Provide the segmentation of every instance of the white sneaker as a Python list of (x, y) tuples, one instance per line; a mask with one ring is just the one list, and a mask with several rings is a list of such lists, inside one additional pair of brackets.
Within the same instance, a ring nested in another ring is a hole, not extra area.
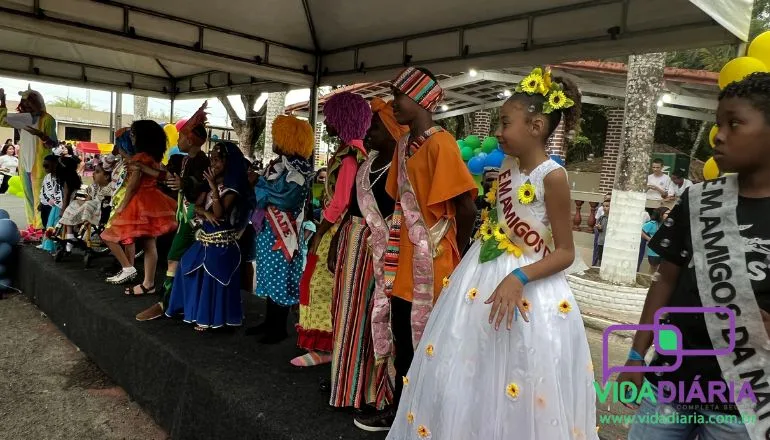
[(133, 267), (128, 267), (123, 269), (115, 275), (106, 279), (106, 282), (110, 284), (121, 284), (130, 280), (137, 276), (137, 270)]

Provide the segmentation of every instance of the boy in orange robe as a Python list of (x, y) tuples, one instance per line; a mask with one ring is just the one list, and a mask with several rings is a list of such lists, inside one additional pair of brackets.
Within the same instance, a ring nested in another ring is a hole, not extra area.
[[(425, 326), (431, 309), (443, 287), (443, 282), (460, 262), (462, 254), (470, 242), (476, 213), (474, 198), (478, 194), (477, 186), (461, 157), (455, 138), (434, 123), (432, 113), (443, 97), (443, 92), (436, 79), (428, 70), (421, 68), (407, 68), (393, 81), (394, 113), (397, 123), (410, 127), (410, 133), (400, 141), (389, 172), (386, 186), (387, 192), (397, 203), (385, 258), (385, 290), (391, 297), (391, 325), (394, 342), (396, 378), (394, 400), (395, 405), (372, 416), (357, 418), (355, 423), (359, 428), (370, 431), (388, 431), (395, 414), (403, 386), (402, 377), (406, 376), (412, 360), (414, 350)], [(417, 229), (428, 238), (427, 242), (413, 243), (410, 237), (410, 227)], [(400, 171), (406, 169), (406, 177)]]

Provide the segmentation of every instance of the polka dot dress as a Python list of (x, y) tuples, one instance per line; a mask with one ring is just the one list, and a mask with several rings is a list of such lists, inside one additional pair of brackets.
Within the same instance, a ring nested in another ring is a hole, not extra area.
[(303, 260), (299, 252), (289, 263), (281, 250), (273, 250), (276, 238), (267, 220), (256, 240), (257, 251), (256, 270), (256, 295), (262, 297), (268, 297), (281, 306), (291, 306), (297, 304), (299, 299), (299, 285), (303, 268)]

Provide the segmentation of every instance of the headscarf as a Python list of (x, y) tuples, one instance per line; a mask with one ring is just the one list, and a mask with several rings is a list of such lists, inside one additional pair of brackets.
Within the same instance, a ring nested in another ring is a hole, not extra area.
[(237, 229), (244, 227), (247, 223), (252, 211), (256, 205), (256, 198), (255, 193), (248, 179), (248, 164), (241, 150), (233, 142), (218, 142), (214, 148), (224, 153), (226, 164), (223, 181), (224, 187), (235, 190), (238, 194), (236, 210), (238, 216), (234, 218), (233, 225)]
[(119, 159), (115, 156), (111, 154), (107, 154), (101, 158), (101, 165), (105, 172), (110, 173), (111, 173), (116, 164), (118, 160)]
[(436, 80), (422, 70), (414, 67), (408, 67), (402, 71), (392, 83), (392, 86), (403, 93), (408, 96), (419, 105), (429, 111), (433, 112), (444, 97), (444, 92)]
[(135, 147), (132, 143), (130, 136), (131, 132), (130, 128), (126, 127), (118, 130), (115, 135), (116, 136), (115, 143), (121, 151), (125, 152), (127, 155), (132, 156), (136, 153)]
[(398, 124), (395, 118), (392, 101), (385, 102), (382, 98), (373, 98), (370, 103), (373, 112), (378, 115), (385, 126), (393, 138), (397, 141), (401, 139), (405, 134), (409, 132), (409, 127)]
[(194, 129), (200, 125), (205, 125), (207, 118), (205, 111), (207, 107), (207, 100), (202, 105), (186, 122), (179, 131), (179, 134), (184, 136), (194, 145), (202, 145), (206, 140), (195, 133)]

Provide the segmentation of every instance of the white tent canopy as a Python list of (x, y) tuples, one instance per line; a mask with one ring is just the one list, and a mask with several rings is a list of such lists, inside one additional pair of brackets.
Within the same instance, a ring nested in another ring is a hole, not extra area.
[(472, 68), (483, 69), (522, 66), (641, 52), (706, 46), (747, 40), (753, 0), (485, 0), (479, 3), (466, 0), (354, 0), (229, 0), (222, 2), (195, 0), (0, 0), (0, 74), (92, 87), (177, 97), (243, 90), (267, 91), (324, 84), (368, 82), (386, 79), (406, 64), (425, 65), (437, 72), (461, 72)]

